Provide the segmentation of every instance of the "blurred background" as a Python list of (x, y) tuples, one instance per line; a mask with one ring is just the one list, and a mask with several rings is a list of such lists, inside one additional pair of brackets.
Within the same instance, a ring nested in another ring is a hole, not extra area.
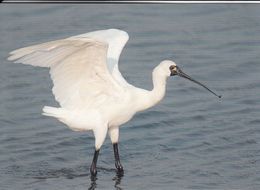
[[(0, 63), (0, 189), (46, 189), (50, 190), (71, 189), (211, 189), (260, 189), (260, 101), (259, 97), (260, 91), (260, 4), (173, 4), (159, 5), (81, 4), (68, 5), (56, 4), (28, 4), (24, 5), (4, 4), (0, 7)], [(173, 77), (168, 80), (166, 97), (159, 105), (137, 115), (120, 129), (120, 145), (121, 161), (125, 169), (125, 176), (118, 177), (114, 169), (114, 160), (112, 146), (108, 137), (102, 148), (98, 163), (98, 175), (96, 181), (90, 181), (89, 170), (94, 150), (94, 139), (91, 132), (81, 133), (71, 131), (55, 119), (42, 116), (40, 111), (44, 105), (57, 106), (51, 91), (52, 83), (47, 68), (39, 68), (11, 63), (6, 60), (10, 51), (22, 47), (102, 29), (116, 28), (128, 31), (130, 39), (121, 55), (119, 68), (122, 74), (133, 85), (152, 90), (151, 71), (163, 59), (172, 59), (188, 74), (207, 85), (212, 89), (224, 97), (220, 100), (197, 85), (179, 77)]]

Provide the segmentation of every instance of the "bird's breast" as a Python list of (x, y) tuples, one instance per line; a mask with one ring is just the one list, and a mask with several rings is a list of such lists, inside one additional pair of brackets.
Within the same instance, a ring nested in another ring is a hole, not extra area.
[(119, 126), (129, 121), (134, 115), (138, 110), (137, 107), (138, 101), (136, 101), (136, 97), (132, 91), (132, 90), (127, 89), (129, 90), (122, 91), (124, 92), (116, 97), (114, 96), (109, 99), (105, 99), (107, 100), (100, 106), (98, 110), (100, 114), (108, 124), (109, 127), (118, 126)]
[(119, 126), (127, 122), (133, 117), (134, 113), (130, 113), (123, 112), (116, 114), (109, 122), (109, 127), (118, 126)]
[(117, 126), (119, 126), (129, 121), (133, 116), (136, 112), (135, 109), (131, 103), (131, 95), (130, 97), (128, 93), (124, 98), (117, 102), (115, 102), (109, 106), (105, 108), (107, 110), (102, 113), (107, 113), (107, 120), (110, 127)]

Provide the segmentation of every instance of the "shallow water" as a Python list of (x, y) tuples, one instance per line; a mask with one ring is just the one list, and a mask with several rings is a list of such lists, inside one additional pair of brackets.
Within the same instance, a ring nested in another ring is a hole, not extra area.
[[(1, 25), (0, 30), (0, 61), (0, 135), (0, 189), (46, 189), (50, 190), (71, 189), (218, 189), (260, 189), (260, 98), (260, 65), (260, 5), (252, 4), (225, 4), (131, 5), (30, 5), (1, 5), (0, 10)], [(122, 178), (115, 173), (112, 147), (108, 138), (102, 148), (98, 163), (98, 176), (96, 181), (90, 181), (89, 168), (92, 159), (94, 138), (91, 133), (83, 133), (73, 132), (54, 119), (42, 116), (40, 111), (44, 105), (57, 105), (51, 92), (52, 83), (47, 69), (9, 63), (6, 59), (10, 51), (21, 47), (105, 28), (118, 28), (128, 31), (131, 39), (122, 53), (120, 69), (127, 80), (134, 85), (151, 89), (151, 71), (162, 59), (172, 59), (186, 72), (198, 80), (205, 83), (218, 93), (222, 94), (223, 98), (219, 100), (200, 87), (186, 80), (176, 77), (169, 79), (165, 98), (158, 106), (137, 115), (120, 130), (120, 146), (121, 160), (126, 172)]]

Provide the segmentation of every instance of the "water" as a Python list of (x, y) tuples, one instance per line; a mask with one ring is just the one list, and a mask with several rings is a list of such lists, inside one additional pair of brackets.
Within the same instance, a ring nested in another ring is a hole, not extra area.
[[(219, 189), (236, 189), (251, 190), (260, 188), (260, 98), (260, 65), (260, 5), (252, 4), (224, 4), (132, 5), (1, 5), (0, 10), (1, 25), (0, 30), (0, 61), (0, 127), (0, 189), (46, 189), (50, 190), (67, 189)], [(178, 77), (168, 79), (167, 94), (164, 100), (157, 106), (137, 115), (120, 130), (120, 147), (121, 159), (126, 174), (122, 177), (116, 176), (112, 147), (108, 138), (102, 148), (98, 163), (98, 180), (91, 182), (89, 170), (93, 154), (93, 137), (91, 133), (83, 133), (73, 132), (54, 119), (42, 116), (40, 111), (44, 105), (57, 105), (51, 92), (52, 83), (47, 69), (9, 63), (6, 58), (11, 50), (21, 47), (105, 28), (119, 28), (128, 31), (131, 39), (122, 53), (120, 69), (127, 80), (134, 85), (151, 89), (151, 71), (162, 59), (172, 59), (186, 72), (198, 80), (205, 83), (224, 97), (220, 100), (197, 85)]]

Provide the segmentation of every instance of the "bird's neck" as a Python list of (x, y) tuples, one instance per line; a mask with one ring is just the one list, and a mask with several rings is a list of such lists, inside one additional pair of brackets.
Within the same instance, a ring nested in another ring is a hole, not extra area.
[(153, 88), (151, 91), (147, 91), (144, 93), (143, 94), (143, 98), (140, 98), (141, 100), (139, 105), (140, 107), (139, 111), (141, 111), (149, 108), (152, 107), (161, 101), (165, 94), (166, 88), (166, 81), (167, 77), (168, 76), (160, 75), (160, 73), (155, 70), (153, 72)]
[(163, 75), (159, 75), (161, 74), (155, 71), (153, 73), (153, 89), (150, 91), (149, 96), (150, 96), (149, 98), (151, 102), (151, 106), (153, 106), (158, 103), (162, 100), (165, 94), (166, 88), (166, 84), (167, 76)]

